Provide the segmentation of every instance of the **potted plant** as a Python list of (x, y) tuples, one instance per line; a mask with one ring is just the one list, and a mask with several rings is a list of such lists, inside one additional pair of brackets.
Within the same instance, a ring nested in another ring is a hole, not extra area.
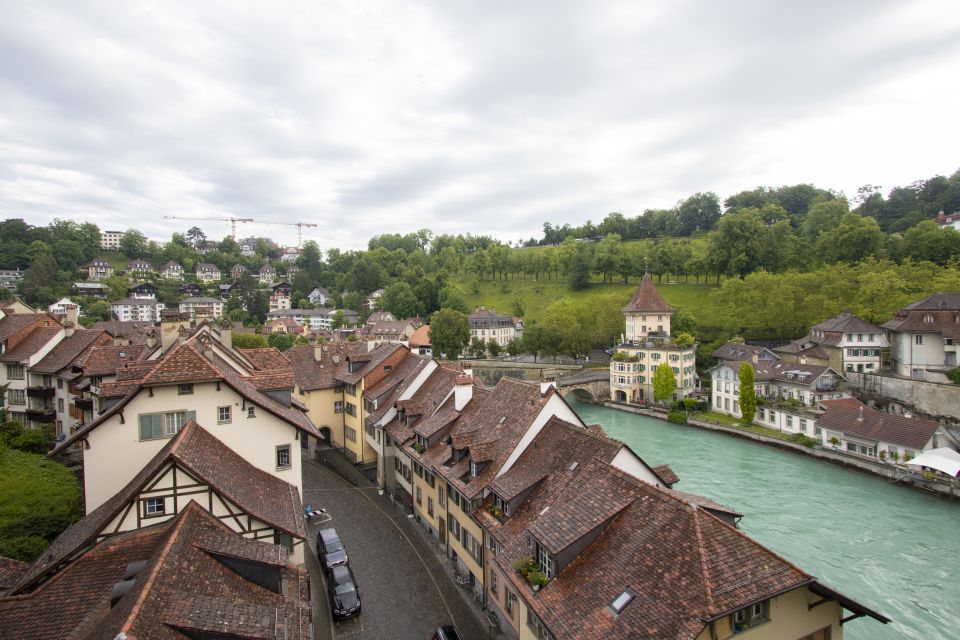
[(501, 518), (504, 514), (503, 510), (495, 505), (494, 504), (490, 504), (487, 509), (488, 513), (492, 515), (497, 518)]
[(539, 590), (541, 586), (545, 586), (548, 581), (546, 577), (539, 569), (535, 569), (527, 575), (527, 581), (535, 592)]
[(832, 436), (829, 441), (831, 445), (832, 445), (835, 449), (839, 443), (838, 437)]

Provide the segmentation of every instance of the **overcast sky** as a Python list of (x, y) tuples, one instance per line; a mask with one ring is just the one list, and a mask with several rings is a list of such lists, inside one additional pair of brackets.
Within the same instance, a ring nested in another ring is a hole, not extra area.
[(137, 228), (156, 240), (196, 224), (218, 240), (230, 231), (227, 223), (163, 220), (163, 215), (252, 217), (242, 232), (295, 243), (297, 229), (263, 222), (314, 222), (304, 235), (326, 247), (363, 248), (371, 235), (429, 228), (436, 232), (487, 234), (511, 241), (541, 234), (543, 222), (579, 224), (617, 210), (633, 216), (648, 208), (669, 207), (695, 191), (714, 191), (723, 198), (742, 189), (808, 182), (852, 195), (866, 182), (889, 188), (960, 169), (960, 11), (955, 0), (773, 2), (769, 0), (684, 2), (444, 1), (161, 2), (0, 1), (0, 218), (19, 217), (41, 225), (57, 217), (96, 222), (103, 229)]

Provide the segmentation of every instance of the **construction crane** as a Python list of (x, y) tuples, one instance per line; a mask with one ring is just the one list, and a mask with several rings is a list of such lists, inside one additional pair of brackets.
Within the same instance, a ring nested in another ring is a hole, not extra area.
[(195, 220), (198, 221), (222, 221), (231, 223), (232, 235), (235, 242), (237, 239), (237, 234), (236, 227), (237, 223), (255, 222), (252, 218), (238, 218), (229, 216), (225, 217), (194, 217), (172, 216), (164, 216), (165, 219)]
[(298, 243), (297, 247), (298, 249), (302, 248), (302, 229), (305, 227), (317, 227), (318, 225), (314, 223), (290, 222), (260, 222), (260, 224), (285, 225), (293, 226), (297, 226), (298, 230)]

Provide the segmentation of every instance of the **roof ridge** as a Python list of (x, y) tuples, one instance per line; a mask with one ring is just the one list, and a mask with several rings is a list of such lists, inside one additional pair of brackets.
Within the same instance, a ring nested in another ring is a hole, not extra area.
[(694, 507), (692, 514), (695, 536), (697, 543), (698, 560), (700, 564), (703, 577), (705, 593), (707, 601), (707, 613), (712, 616), (716, 614), (716, 607), (713, 598), (713, 594), (714, 586), (711, 577), (708, 564), (706, 560), (706, 551), (703, 537), (700, 525), (699, 516), (701, 509)]

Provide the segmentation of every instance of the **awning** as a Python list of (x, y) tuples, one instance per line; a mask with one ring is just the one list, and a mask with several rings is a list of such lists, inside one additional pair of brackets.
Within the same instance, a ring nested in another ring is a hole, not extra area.
[(924, 452), (906, 463), (912, 465), (927, 467), (941, 471), (952, 477), (956, 477), (960, 471), (960, 454), (950, 448), (943, 447), (932, 449)]

